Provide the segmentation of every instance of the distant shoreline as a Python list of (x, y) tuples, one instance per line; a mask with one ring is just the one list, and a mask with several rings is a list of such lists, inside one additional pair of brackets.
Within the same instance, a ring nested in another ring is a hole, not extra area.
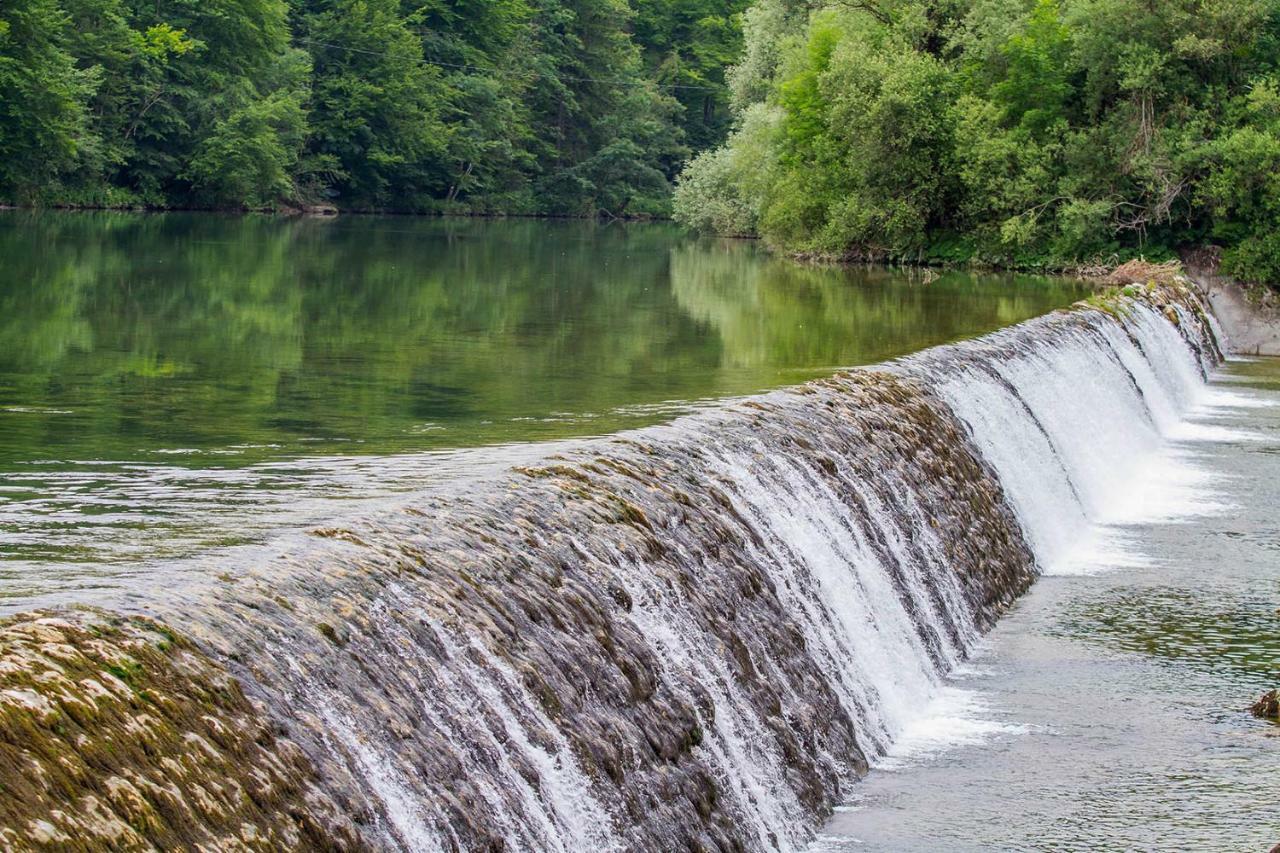
[[(674, 218), (643, 215), (614, 217), (564, 214), (450, 211), (411, 211), (363, 209), (343, 210), (331, 205), (317, 205), (294, 208), (242, 208), (73, 205), (69, 204), (23, 205), (0, 203), (0, 211), (112, 212), (142, 214), (197, 213), (214, 215), (328, 219), (352, 216), (376, 216), (443, 219), (568, 221), (608, 223), (659, 223), (676, 224)], [(1173, 263), (1155, 264), (1140, 258), (1122, 263), (1119, 258), (1100, 259), (1056, 267), (1015, 266), (974, 261), (951, 263), (895, 257), (843, 256), (788, 252), (774, 247), (767, 247), (770, 252), (799, 264), (852, 267), (884, 267), (924, 270), (969, 270), (979, 272), (1004, 272), (1073, 277), (1100, 287), (1137, 283), (1144, 276), (1162, 279), (1174, 269)], [(1198, 276), (1217, 275), (1209, 259), (1217, 257), (1212, 247), (1198, 247), (1181, 253)], [(757, 235), (718, 235), (717, 239), (763, 242)], [(1232, 282), (1235, 287), (1249, 290), (1248, 286)], [(1177, 272), (1183, 272), (1183, 264), (1177, 264)]]
[(123, 205), (47, 204), (16, 204), (0, 202), (0, 211), (118, 212), (131, 213), (203, 213), (233, 215), (255, 215), (289, 217), (389, 216), (439, 218), (506, 219), (648, 222), (674, 222), (672, 217), (646, 214), (618, 216), (595, 214), (484, 212), (476, 211), (419, 211), (388, 209), (344, 209), (331, 205), (307, 205), (296, 207), (230, 208), (224, 207)]

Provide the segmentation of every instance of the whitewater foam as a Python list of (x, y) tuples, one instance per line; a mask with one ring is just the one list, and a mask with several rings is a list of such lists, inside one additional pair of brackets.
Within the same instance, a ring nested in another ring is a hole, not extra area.
[(710, 409), (607, 441), (564, 443), (554, 454), (476, 483), (462, 478), (339, 526), (322, 527), (241, 572), (133, 594), (120, 604), (189, 636), (229, 669), (284, 738), (308, 758), (326, 793), (354, 819), (363, 842), (377, 849), (629, 850), (803, 850), (830, 809), (849, 800), (867, 769), (929, 759), (949, 745), (1017, 734), (979, 695), (947, 681), (980, 647), (980, 637), (1040, 573), (1082, 572), (1140, 557), (1124, 539), (1127, 525), (1213, 509), (1209, 482), (1177, 450), (1177, 442), (1240, 439), (1226, 431), (1182, 425), (1188, 412), (1213, 403), (1202, 387), (1218, 352), (1189, 296), (1157, 292), (1127, 303), (1116, 316), (1089, 309), (1057, 314), (981, 338)]

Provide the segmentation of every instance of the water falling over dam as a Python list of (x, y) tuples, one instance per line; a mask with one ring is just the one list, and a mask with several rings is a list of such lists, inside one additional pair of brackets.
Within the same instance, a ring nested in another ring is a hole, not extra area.
[(371, 517), (313, 531), (308, 544), (242, 572), (124, 596), (107, 610), (63, 609), (13, 617), (0, 631), (0, 840), (13, 848), (202, 845), (210, 849), (577, 850), (799, 850), (1001, 613), (1043, 571), (1070, 571), (1090, 519), (1110, 510), (1118, 489), (1178, 419), (1219, 354), (1205, 315), (1188, 292), (1162, 287), (1094, 309), (1058, 313), (982, 338), (765, 395), (577, 448)]

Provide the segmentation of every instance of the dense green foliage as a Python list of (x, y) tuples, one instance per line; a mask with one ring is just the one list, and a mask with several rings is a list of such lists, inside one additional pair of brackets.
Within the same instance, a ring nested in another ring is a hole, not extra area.
[(676, 217), (696, 227), (731, 233), (759, 233), (775, 246), (799, 254), (1061, 268), (1138, 254), (1159, 257), (1192, 245), (1223, 245), (1227, 269), (1249, 279), (1280, 279), (1280, 0), (835, 0), (814, 4), (791, 0), (758, 0), (746, 15), (744, 58), (732, 75), (734, 130), (726, 146), (701, 154), (687, 169), (676, 192)]
[(344, 209), (438, 210), (621, 215), (665, 212), (672, 180), (691, 151), (721, 142), (730, 122), (724, 69), (741, 47), (738, 0), (321, 0), (6, 0), (0, 7), (0, 202), (265, 208), (330, 202)]

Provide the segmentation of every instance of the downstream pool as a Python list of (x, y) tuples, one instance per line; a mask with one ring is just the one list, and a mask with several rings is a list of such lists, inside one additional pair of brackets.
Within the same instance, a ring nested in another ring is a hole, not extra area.
[(1042, 577), (988, 636), (985, 649), (921, 715), (830, 824), (810, 853), (945, 849), (953, 852), (1110, 850), (1267, 851), (1280, 840), (1275, 794), (1280, 725), (1255, 719), (1245, 709), (1262, 693), (1280, 682), (1280, 359), (1230, 361), (1215, 377), (1203, 400), (1142, 482), (1124, 498), (1130, 521), (1096, 530), (1087, 563)]
[(519, 460), (531, 442), (610, 433), (671, 418), (711, 401), (784, 385), (1002, 327), (1071, 303), (1084, 294), (1077, 284), (1040, 278), (949, 273), (928, 282), (916, 274), (803, 267), (769, 258), (750, 242), (693, 240), (672, 226), (368, 217), (323, 220), (201, 214), (29, 213), (0, 212), (0, 580), (0, 598), (12, 606), (36, 596), (108, 585), (146, 565), (247, 543), (446, 478), (468, 476)]

